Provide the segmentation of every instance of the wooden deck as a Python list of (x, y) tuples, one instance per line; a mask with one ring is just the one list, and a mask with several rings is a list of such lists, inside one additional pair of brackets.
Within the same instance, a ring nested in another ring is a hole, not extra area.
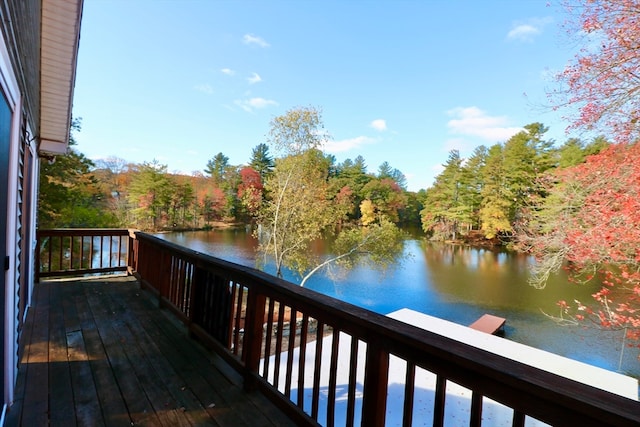
[(24, 330), (15, 401), (7, 415), (6, 426), (134, 426), (285, 426), (294, 424), (258, 392), (248, 393), (243, 390), (241, 377), (223, 361), (187, 336), (183, 327), (171, 319), (169, 314), (158, 308), (132, 277), (107, 278), (89, 280), (53, 281), (37, 284), (34, 293), (34, 306), (30, 309)]

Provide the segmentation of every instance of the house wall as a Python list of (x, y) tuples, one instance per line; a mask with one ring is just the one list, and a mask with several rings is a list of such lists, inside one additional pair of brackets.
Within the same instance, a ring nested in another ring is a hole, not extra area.
[[(38, 167), (38, 159), (33, 135), (37, 120), (40, 87), (39, 83), (40, 17), (40, 0), (7, 0), (0, 3), (0, 88), (11, 110), (10, 142), (8, 156), (8, 177), (7, 188), (0, 188), (7, 199), (7, 210), (1, 213), (6, 223), (6, 238), (4, 244), (9, 261), (8, 270), (4, 271), (4, 307), (0, 307), (2, 315), (1, 353), (2, 385), (0, 425), (2, 425), (7, 406), (12, 402), (17, 371), (19, 339), (23, 318), (32, 286), (28, 277), (33, 277), (32, 255), (34, 246), (36, 182)], [(17, 33), (16, 28), (22, 29)]]
[(39, 120), (40, 90), (39, 77), (41, 44), (40, 37), (42, 0), (5, 0), (0, 3), (0, 14), (2, 18), (0, 25), (0, 30), (8, 50), (11, 67), (19, 85), (23, 100), (24, 109), (29, 112), (28, 117), (29, 127), (37, 132)]

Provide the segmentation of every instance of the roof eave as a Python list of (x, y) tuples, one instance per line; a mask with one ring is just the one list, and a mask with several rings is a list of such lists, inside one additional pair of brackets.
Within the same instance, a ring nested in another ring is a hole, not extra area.
[(41, 37), (41, 52), (40, 97), (39, 152), (51, 154), (63, 154), (67, 152), (69, 141), (69, 131), (71, 123), (73, 95), (75, 83), (77, 59), (79, 44), (83, 0), (42, 0)]

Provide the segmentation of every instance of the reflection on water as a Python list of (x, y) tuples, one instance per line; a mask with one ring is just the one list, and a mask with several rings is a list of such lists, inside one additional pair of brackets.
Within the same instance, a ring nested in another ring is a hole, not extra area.
[[(386, 314), (405, 307), (465, 325), (469, 324), (486, 312), (507, 318), (506, 338), (617, 372), (621, 357), (622, 331), (602, 331), (582, 326), (558, 326), (542, 313), (557, 314), (559, 309), (555, 303), (560, 299), (591, 301), (591, 295), (598, 288), (597, 284), (579, 285), (569, 283), (564, 272), (551, 277), (545, 289), (538, 290), (528, 285), (528, 268), (532, 260), (525, 255), (482, 248), (431, 244), (417, 238), (405, 241), (405, 258), (401, 265), (392, 267), (383, 273), (361, 266), (349, 271), (335, 269), (312, 277), (307, 283), (306, 287), (382, 314)], [(254, 267), (256, 263), (255, 249), (258, 244), (249, 231), (243, 228), (202, 232), (163, 233), (161, 237), (192, 249), (244, 265)], [(621, 371), (640, 378), (640, 366), (637, 349), (625, 348), (622, 357)], [(289, 272), (285, 272), (286, 279), (299, 283), (299, 278)], [(270, 273), (274, 273), (274, 266), (268, 263), (264, 269)], [(323, 244), (314, 249), (321, 253), (324, 249)]]

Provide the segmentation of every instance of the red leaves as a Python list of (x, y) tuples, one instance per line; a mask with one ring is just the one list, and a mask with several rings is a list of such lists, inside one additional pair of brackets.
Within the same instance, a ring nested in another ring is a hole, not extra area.
[(618, 142), (636, 141), (640, 135), (640, 128), (636, 123), (639, 118), (638, 98), (635, 94), (640, 83), (638, 79), (640, 68), (640, 41), (637, 36), (640, 32), (640, 3), (632, 0), (604, 0), (600, 1), (578, 0), (579, 7), (575, 7), (576, 1), (566, 1), (568, 14), (574, 18), (568, 25), (573, 33), (586, 42), (584, 46), (558, 78), (567, 88), (567, 92), (559, 91), (552, 95), (556, 97), (556, 105), (570, 105), (577, 108), (577, 116), (573, 117), (570, 129), (585, 127), (590, 129), (597, 128), (604, 130)]

